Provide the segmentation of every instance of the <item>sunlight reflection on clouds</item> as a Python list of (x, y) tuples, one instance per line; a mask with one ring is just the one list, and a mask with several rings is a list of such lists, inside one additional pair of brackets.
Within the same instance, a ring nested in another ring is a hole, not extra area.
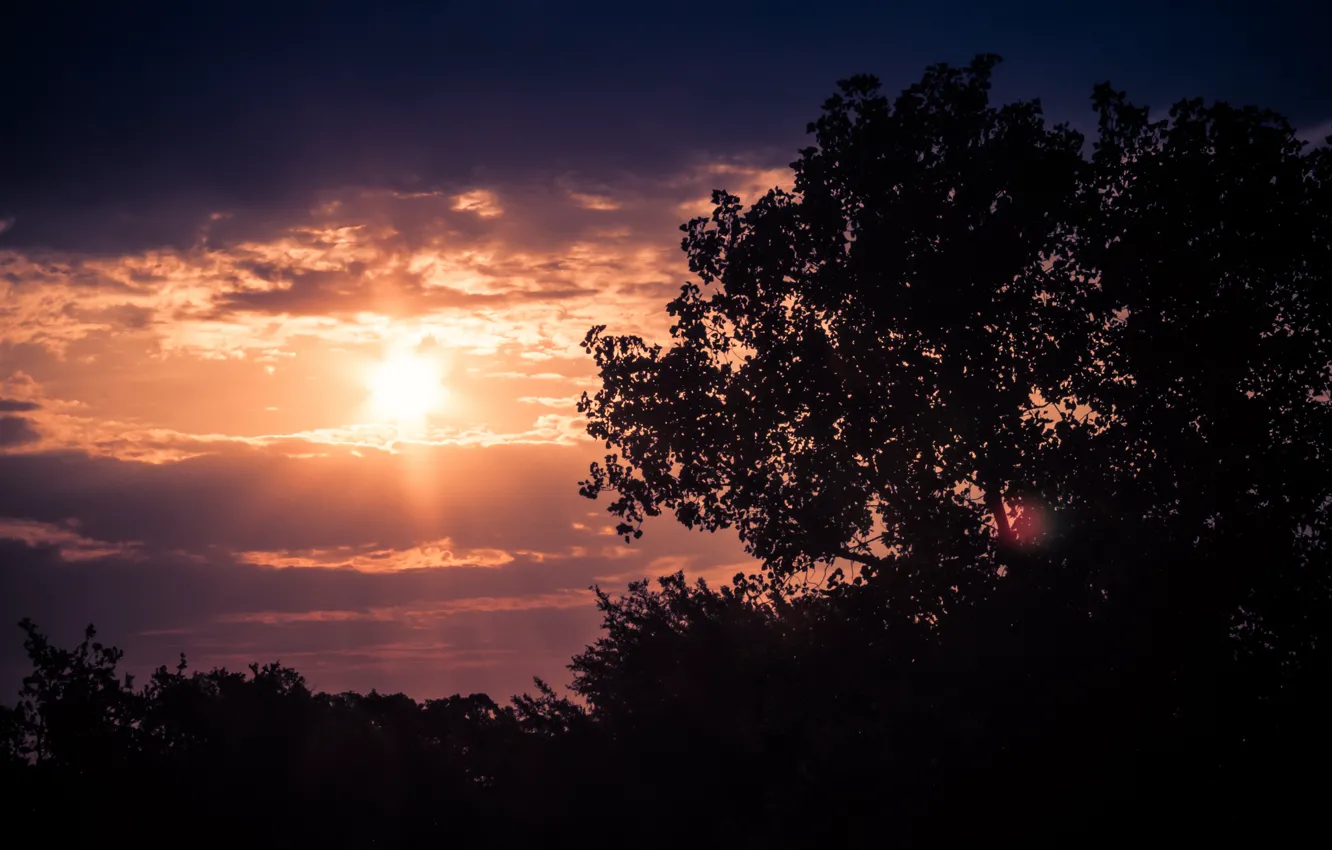
[[(677, 226), (719, 185), (751, 199), (786, 174), (755, 166), (703, 163), (676, 176), (583, 184), (571, 175), (543, 185), (468, 187), (407, 193), (362, 188), (334, 192), (282, 221), (235, 209), (217, 214), (194, 247), (117, 255), (0, 251), (0, 394), (35, 437), (0, 447), (0, 472), (12, 486), (0, 496), (0, 545), (24, 546), (22, 558), (54, 559), (42, 581), (83, 581), (110, 562), (187, 582), (181, 564), (211, 564), (258, 588), (272, 572), (307, 574), (306, 594), (274, 613), (259, 594), (200, 615), (212, 625), (183, 626), (163, 608), (141, 609), (122, 624), (159, 648), (186, 648), (203, 659), (226, 659), (246, 645), (309, 653), (311, 667), (344, 682), (352, 665), (408, 678), (424, 675), (412, 663), (466, 667), (495, 629), (535, 629), (541, 637), (484, 660), (505, 683), (560, 666), (595, 621), (586, 587), (593, 580), (611, 586), (677, 568), (721, 582), (745, 566), (734, 537), (690, 534), (663, 521), (645, 540), (627, 547), (612, 533), (602, 506), (580, 500), (576, 483), (597, 451), (574, 408), (579, 394), (597, 382), (580, 342), (594, 323), (661, 339), (670, 323), (662, 308), (688, 277)], [(366, 375), (400, 349), (431, 345), (447, 399), (410, 424), (375, 408)], [(324, 585), (350, 573), (387, 581), (448, 572), (464, 581), (459, 590), (365, 608), (328, 598)], [(67, 605), (79, 617), (119, 624), (112, 591)], [(420, 655), (386, 656), (425, 626), (454, 649), (424, 641)], [(179, 606), (187, 586), (174, 589), (144, 597)], [(321, 629), (300, 647), (290, 643), (293, 629)], [(533, 568), (566, 577), (534, 580)], [(460, 632), (461, 617), (482, 618)]]

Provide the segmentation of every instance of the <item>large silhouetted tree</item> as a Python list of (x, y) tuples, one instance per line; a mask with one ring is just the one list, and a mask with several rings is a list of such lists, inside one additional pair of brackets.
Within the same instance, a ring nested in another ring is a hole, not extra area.
[(939, 66), (890, 104), (871, 77), (849, 79), (810, 128), (817, 141), (794, 164), (795, 192), (772, 191), (746, 211), (735, 196), (718, 191), (713, 216), (688, 223), (684, 247), (702, 285), (688, 284), (669, 308), (677, 320), (669, 350), (594, 329), (586, 341), (601, 368), (604, 388), (583, 404), (592, 434), (620, 450), (592, 470), (586, 493), (615, 490), (624, 532), (636, 531), (642, 517), (668, 507), (687, 525), (734, 528), (779, 581), (821, 562), (843, 559), (882, 579), (906, 563), (930, 565), (938, 589), (988, 579), (999, 566), (996, 544), (1016, 541), (1010, 514), (1032, 482), (1034, 460), (1048, 441), (1037, 399), (1055, 397), (1068, 312), (1057, 299), (1067, 287), (1052, 259), (1069, 254), (1083, 162), (1080, 136), (1065, 127), (1047, 128), (1033, 102), (992, 108), (987, 97), (994, 57), (982, 57), (965, 70)]
[(1161, 566), (1168, 606), (1208, 609), (1215, 634), (1242, 624), (1264, 632), (1299, 621), (1301, 602), (1324, 592), (1327, 574), (1319, 569), (1330, 488), (1326, 475), (1332, 326), (1329, 308), (1328, 154), (1305, 151), (1288, 124), (1272, 113), (1185, 101), (1158, 123), (1106, 86), (1095, 91), (1101, 131), (1088, 160), (1081, 137), (1065, 127), (1047, 128), (1034, 102), (992, 107), (987, 97), (994, 57), (980, 57), (965, 71), (940, 65), (891, 103), (868, 76), (849, 79), (811, 127), (816, 142), (794, 163), (795, 191), (773, 190), (748, 209), (722, 191), (713, 214), (685, 225), (684, 248), (697, 277), (668, 308), (676, 320), (668, 348), (593, 328), (585, 343), (599, 365), (604, 388), (582, 402), (591, 434), (617, 451), (592, 468), (585, 495), (613, 491), (623, 534), (637, 534), (643, 518), (669, 508), (685, 525), (735, 529), (775, 582), (838, 560), (859, 568), (861, 579), (894, 584), (926, 616), (987, 595), (1004, 575), (1042, 553), (1080, 547), (1079, 581), (1093, 601)]
[[(1189, 540), (1212, 528), (1228, 499), (1272, 505), (1273, 495), (1248, 493), (1259, 481), (1291, 482), (1283, 532), (1307, 526), (1326, 500), (1327, 483), (1308, 473), (1326, 436), (1329, 347), (1326, 153), (1304, 153), (1289, 126), (1271, 113), (1186, 102), (1157, 124), (1106, 87), (1096, 90), (1102, 132), (1088, 163), (1082, 137), (1065, 127), (1046, 128), (1036, 103), (991, 106), (987, 97), (994, 57), (980, 57), (967, 70), (938, 66), (891, 103), (868, 76), (849, 79), (810, 128), (816, 141), (794, 164), (795, 192), (772, 191), (746, 210), (734, 196), (719, 191), (714, 213), (687, 224), (684, 248), (701, 284), (688, 284), (668, 308), (676, 319), (669, 348), (593, 329), (586, 342), (600, 366), (604, 388), (583, 402), (592, 434), (618, 451), (593, 468), (585, 493), (617, 492), (612, 508), (632, 534), (645, 516), (670, 508), (685, 525), (733, 528), (778, 578), (839, 558), (880, 577), (907, 562), (945, 576), (932, 584), (950, 587), (968, 570), (992, 575), (1007, 548), (1040, 541), (1035, 514), (1078, 507), (1110, 480), (1140, 482), (1117, 508), (1124, 522), (1163, 520)], [(1229, 452), (1243, 469), (1216, 472)]]
[(1253, 776), (1328, 735), (1313, 718), (1325, 708), (1332, 642), (1332, 567), (1327, 546), (1332, 365), (1332, 157), (1301, 142), (1274, 113), (1185, 100), (1157, 121), (1106, 85), (1094, 91), (1099, 134), (1090, 145), (1068, 127), (1046, 127), (1034, 102), (994, 106), (987, 99), (994, 57), (980, 57), (965, 70), (940, 66), (891, 101), (868, 76), (847, 80), (810, 129), (816, 140), (794, 163), (794, 191), (773, 190), (747, 208), (727, 192), (714, 193), (715, 211), (686, 225), (683, 246), (696, 277), (667, 308), (676, 319), (667, 345), (592, 329), (586, 340), (604, 384), (581, 402), (591, 433), (612, 451), (582, 485), (590, 498), (609, 492), (626, 537), (640, 535), (643, 518), (668, 510), (689, 527), (734, 528), (766, 571), (753, 579), (780, 592), (821, 565), (835, 568), (821, 592), (860, 593), (878, 605), (874, 623), (900, 618), (930, 624), (937, 672), (949, 670), (983, 716), (987, 744), (1020, 756), (1031, 772), (1068, 770), (1067, 751), (1076, 746), (1106, 774), (1195, 783), (1206, 773), (1213, 796), (1234, 791), (1220, 776)]

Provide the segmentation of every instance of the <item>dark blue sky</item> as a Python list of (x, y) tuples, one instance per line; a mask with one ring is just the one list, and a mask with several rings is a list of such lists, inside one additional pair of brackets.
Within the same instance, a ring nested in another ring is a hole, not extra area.
[(0, 244), (115, 250), (188, 240), (208, 210), (302, 207), (312, 190), (353, 185), (431, 186), (477, 178), (515, 180), (558, 173), (663, 172), (683, 157), (764, 151), (784, 163), (837, 78), (856, 72), (876, 73), (895, 91), (935, 61), (964, 62), (977, 51), (1003, 54), (998, 96), (1040, 96), (1055, 119), (1086, 122), (1089, 87), (1106, 78), (1153, 106), (1190, 94), (1272, 106), (1303, 128), (1332, 120), (1332, 3), (1288, 0), (1266, 2), (968, 3), (624, 3), (515, 1), (411, 3), (326, 2), (73, 4), (33, 3), (6, 18), (3, 56), (7, 123), (0, 160), (0, 218), (15, 219)]

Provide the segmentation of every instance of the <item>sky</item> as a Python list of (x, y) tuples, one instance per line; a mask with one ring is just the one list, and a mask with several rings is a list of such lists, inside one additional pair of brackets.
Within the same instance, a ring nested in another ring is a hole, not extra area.
[(1091, 129), (1090, 88), (1105, 79), (1156, 109), (1188, 95), (1277, 108), (1310, 140), (1332, 134), (1332, 6), (1317, 2), (1046, 4), (583, 3), (504, 0), (410, 4), (325, 2), (36, 4), (6, 18), (4, 132), (0, 139), (0, 696), (16, 688), (26, 668), (17, 621), (27, 615), (66, 645), (91, 621), (140, 673), (185, 654), (196, 668), (280, 660), (300, 669), (317, 689), (403, 691), (421, 698), (484, 691), (501, 698), (527, 689), (533, 675), (566, 684), (568, 659), (598, 634), (591, 584), (621, 590), (628, 581), (679, 570), (718, 582), (751, 565), (734, 535), (688, 532), (663, 517), (627, 546), (601, 503), (579, 498), (577, 484), (604, 448), (587, 440), (575, 401), (598, 384), (580, 341), (594, 323), (660, 340), (670, 325), (663, 306), (688, 278), (677, 226), (706, 210), (710, 190), (723, 187), (749, 200), (790, 181), (788, 165), (836, 79), (868, 71), (895, 93), (935, 62), (964, 63), (977, 52), (1001, 53), (995, 98), (1040, 98), (1050, 119)]

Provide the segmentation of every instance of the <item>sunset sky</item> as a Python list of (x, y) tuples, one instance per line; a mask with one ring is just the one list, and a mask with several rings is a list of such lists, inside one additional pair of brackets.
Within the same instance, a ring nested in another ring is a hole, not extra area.
[(1324, 3), (923, 4), (909, 12), (870, 11), (900, 5), (556, 3), (501, 1), (424, 4), (408, 12), (368, 3), (164, 4), (37, 4), (4, 31), (5, 130), (0, 141), (0, 688), (8, 695), (24, 669), (18, 619), (28, 615), (66, 644), (91, 620), (139, 672), (187, 653), (193, 667), (282, 659), (322, 689), (404, 690), (420, 698), (483, 690), (502, 697), (523, 689), (535, 674), (563, 684), (568, 657), (595, 636), (598, 619), (587, 588), (680, 570), (723, 580), (748, 564), (734, 536), (688, 533), (663, 517), (626, 547), (604, 505), (579, 498), (576, 485), (601, 448), (587, 441), (574, 402), (596, 379), (578, 343), (593, 323), (661, 338), (669, 324), (662, 308), (688, 277), (676, 229), (722, 187), (750, 200), (787, 178), (805, 126), (840, 76), (871, 71), (896, 92), (934, 61), (964, 62), (981, 50), (1003, 54), (996, 97), (1041, 97), (1051, 118), (1091, 129), (1090, 86), (1106, 78), (1154, 106), (1190, 94), (1277, 107), (1310, 139), (1332, 133), (1332, 14)]

